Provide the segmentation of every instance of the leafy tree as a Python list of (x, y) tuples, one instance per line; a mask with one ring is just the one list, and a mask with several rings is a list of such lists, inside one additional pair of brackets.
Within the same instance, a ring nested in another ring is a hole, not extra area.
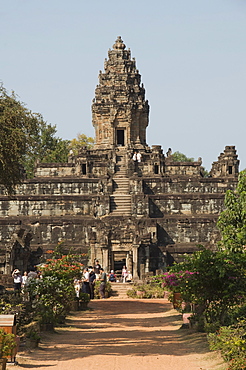
[(92, 148), (94, 144), (95, 140), (91, 137), (88, 137), (84, 134), (79, 134), (78, 133), (77, 138), (72, 139), (69, 144), (69, 149), (73, 151), (74, 155), (78, 155), (79, 154), (79, 150), (83, 147), (85, 147), (88, 149)]
[(27, 109), (23, 103), (19, 101), (14, 91), (10, 96), (2, 85), (0, 85), (0, 181), (6, 188), (9, 193), (13, 192), (14, 186), (20, 183), (24, 178), (25, 170), (28, 178), (33, 177), (34, 167), (37, 160), (41, 162), (67, 162), (69, 141), (61, 139), (55, 136), (56, 132), (56, 127), (46, 123), (41, 115), (34, 113)]
[(178, 162), (193, 162), (195, 161), (194, 158), (190, 158), (188, 157), (184, 154), (178, 151), (177, 151), (173, 153), (171, 157), (173, 161)]
[[(188, 157), (184, 154), (178, 151), (176, 151), (171, 155), (171, 159), (175, 162), (193, 162), (196, 160), (192, 157)], [(209, 176), (209, 172), (204, 168), (206, 167), (201, 166), (201, 174), (203, 177), (207, 177)]]
[(63, 162), (67, 162), (68, 155), (69, 149), (68, 150), (69, 140), (63, 140), (60, 138), (55, 136), (56, 132), (56, 126), (54, 125), (48, 124), (44, 121), (42, 116), (36, 113), (37, 123), (35, 131), (32, 136), (32, 142), (30, 146), (27, 154), (25, 157), (24, 165), (26, 170), (27, 176), (29, 178), (33, 177), (33, 175), (35, 164), (38, 161), (42, 163)]
[(234, 252), (244, 252), (246, 245), (246, 171), (242, 171), (239, 175), (239, 179), (237, 187), (235, 191), (227, 190), (225, 198), (225, 205), (226, 209), (220, 215), (217, 224), (222, 236), (221, 246), (225, 249)]
[(0, 182), (5, 185), (8, 192), (11, 193), (15, 185), (21, 182), (24, 176), (24, 172), (21, 166), (27, 153), (28, 149), (31, 144), (33, 135), (37, 125), (37, 117), (25, 107), (23, 103), (18, 100), (14, 92), (9, 96), (5, 88), (1, 84), (0, 89)]

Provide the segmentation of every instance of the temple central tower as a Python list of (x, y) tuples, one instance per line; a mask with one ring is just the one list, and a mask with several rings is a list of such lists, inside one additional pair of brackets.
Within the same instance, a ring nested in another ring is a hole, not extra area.
[(141, 77), (136, 67), (136, 63), (134, 58), (131, 59), (131, 53), (130, 49), (126, 50), (126, 47), (119, 35), (113, 47), (113, 50), (109, 50), (108, 55), (108, 59), (105, 59), (104, 72), (100, 71), (99, 78), (99, 84), (96, 88), (92, 106), (92, 122), (95, 129), (96, 144), (95, 149), (106, 149), (118, 147), (134, 148), (140, 149), (146, 146), (146, 129), (148, 125), (149, 115), (149, 107), (148, 102), (145, 98), (145, 90), (141, 81)]

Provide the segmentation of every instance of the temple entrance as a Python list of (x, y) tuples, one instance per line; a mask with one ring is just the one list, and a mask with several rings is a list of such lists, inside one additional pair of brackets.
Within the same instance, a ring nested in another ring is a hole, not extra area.
[(125, 146), (125, 130), (121, 129), (117, 129), (116, 131), (116, 135), (117, 145), (120, 146)]
[(121, 275), (122, 270), (123, 266), (126, 266), (126, 252), (113, 252), (112, 255), (113, 259), (112, 263), (112, 267), (114, 271), (117, 275)]

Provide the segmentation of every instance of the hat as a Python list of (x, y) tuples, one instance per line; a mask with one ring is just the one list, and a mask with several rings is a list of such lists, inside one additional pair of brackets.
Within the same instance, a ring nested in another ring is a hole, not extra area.
[(15, 273), (17, 274), (20, 273), (19, 269), (15, 269), (14, 272)]

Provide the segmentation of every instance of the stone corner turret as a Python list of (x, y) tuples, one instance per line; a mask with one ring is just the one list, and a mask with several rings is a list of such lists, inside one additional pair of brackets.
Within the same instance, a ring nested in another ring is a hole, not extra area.
[(235, 146), (226, 146), (224, 152), (219, 155), (218, 160), (218, 161), (213, 162), (211, 171), (210, 173), (211, 177), (237, 177), (239, 172), (239, 165), (240, 161), (238, 159), (237, 152), (235, 148)]

